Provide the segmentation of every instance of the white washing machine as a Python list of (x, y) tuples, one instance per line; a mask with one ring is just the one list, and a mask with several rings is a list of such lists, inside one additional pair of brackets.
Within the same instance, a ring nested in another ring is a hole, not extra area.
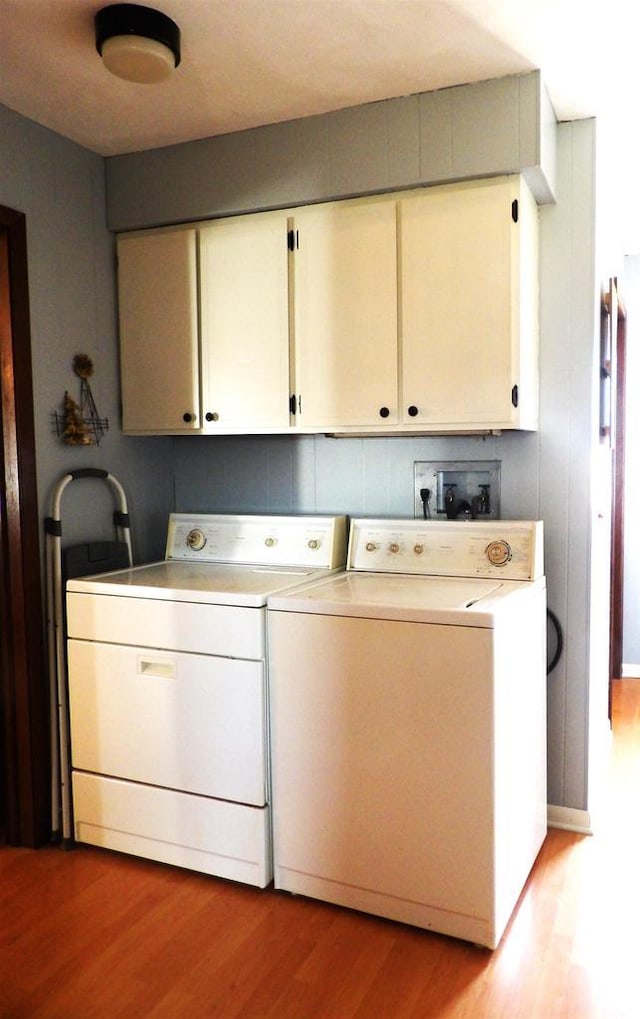
[(69, 691), (74, 835), (77, 840), (264, 887), (272, 878), (272, 869), (266, 650), (266, 603), (268, 595), (326, 575), (344, 566), (346, 550), (345, 517), (294, 517), (173, 514), (170, 518), (165, 561), (67, 582)]
[(414, 520), (357, 520), (352, 522), (346, 573), (269, 598), (269, 622), (274, 824), (274, 882), (280, 888), (448, 934), (493, 948), (497, 946), (546, 834), (546, 585), (542, 570), (542, 522), (421, 522)]

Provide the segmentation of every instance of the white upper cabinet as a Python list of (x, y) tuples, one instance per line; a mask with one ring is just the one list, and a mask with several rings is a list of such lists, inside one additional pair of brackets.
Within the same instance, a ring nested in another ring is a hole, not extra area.
[(149, 231), (126, 235), (118, 238), (118, 280), (123, 418), (124, 432), (178, 433), (198, 430), (201, 424), (199, 390), (197, 259), (195, 229), (184, 228), (176, 230)]
[(200, 229), (202, 375), (204, 426), (206, 432), (247, 431), (289, 428), (289, 318), (287, 214), (279, 212), (245, 216), (216, 221)]
[(135, 433), (197, 433), (334, 432), (373, 434), (477, 432), (537, 428), (538, 403), (538, 211), (523, 179), (514, 176), (230, 218), (182, 227), (124, 234), (118, 241), (121, 351), (124, 430)]
[(317, 205), (295, 211), (297, 245), (294, 254), (295, 276), (295, 369), (296, 423), (300, 428), (329, 431), (350, 427), (382, 426), (398, 421), (397, 380), (396, 214), (394, 201), (373, 199)]
[(537, 427), (537, 207), (520, 178), (513, 177), (431, 189), (400, 199), (400, 337), (402, 421), (405, 426), (449, 430), (532, 428)]

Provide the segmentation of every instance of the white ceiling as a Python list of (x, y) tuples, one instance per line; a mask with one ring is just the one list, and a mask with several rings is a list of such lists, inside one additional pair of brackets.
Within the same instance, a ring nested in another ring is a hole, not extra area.
[(637, 118), (634, 107), (639, 91), (640, 6), (633, 0), (435, 0), (157, 0), (146, 0), (178, 22), (182, 35), (182, 63), (168, 83), (147, 86), (124, 82), (107, 73), (94, 47), (93, 16), (107, 0), (0, 0), (0, 103), (101, 154), (112, 155), (214, 135), (363, 103), (540, 68), (559, 120), (597, 116), (605, 129), (618, 132), (626, 124), (625, 166), (636, 159)]

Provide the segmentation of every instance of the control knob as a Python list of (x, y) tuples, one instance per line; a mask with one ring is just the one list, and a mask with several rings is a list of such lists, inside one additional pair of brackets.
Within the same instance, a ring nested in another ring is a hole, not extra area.
[(265, 539), (264, 543), (267, 548), (273, 548), (277, 543), (277, 538), (273, 537), (274, 536), (270, 536)]
[(187, 533), (186, 540), (186, 544), (192, 551), (200, 551), (205, 547), (207, 540), (202, 530), (198, 528), (194, 528)]
[(493, 541), (487, 546), (486, 551), (487, 558), (492, 565), (499, 566), (503, 566), (511, 559), (512, 553), (509, 543), (501, 539)]
[(319, 549), (321, 544), (320, 540), (316, 538), (313, 538), (308, 540), (308, 548), (315, 551), (315, 550)]
[(365, 546), (366, 551), (368, 552), (372, 552), (376, 551), (377, 546), (375, 542), (371, 541), (368, 541)]
[(393, 542), (389, 544), (389, 552), (393, 554), (398, 554), (400, 551), (400, 546), (397, 542)]

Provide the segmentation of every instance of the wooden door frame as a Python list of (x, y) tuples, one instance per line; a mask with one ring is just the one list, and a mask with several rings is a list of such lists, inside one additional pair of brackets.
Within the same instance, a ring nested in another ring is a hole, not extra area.
[(40, 846), (50, 838), (49, 700), (45, 648), (35, 446), (27, 263), (26, 218), (24, 214), (0, 205), (0, 438), (3, 457), (0, 473), (0, 692), (2, 735), (1, 742), (5, 837), (13, 845)]
[(612, 470), (611, 561), (609, 684), (609, 716), (611, 719), (612, 681), (621, 677), (623, 652), (624, 568), (624, 494), (625, 472), (625, 410), (626, 326), (626, 312), (617, 290), (617, 280), (613, 279), (604, 303), (612, 340), (612, 415), (613, 419), (612, 450), (613, 455)]

